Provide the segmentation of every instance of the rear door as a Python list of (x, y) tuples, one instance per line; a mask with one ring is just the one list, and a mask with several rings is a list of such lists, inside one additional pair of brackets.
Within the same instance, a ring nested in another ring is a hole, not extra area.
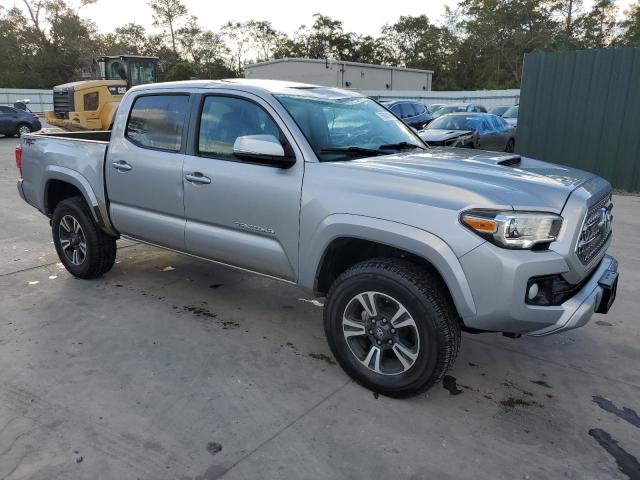
[(280, 118), (270, 105), (262, 99), (251, 94), (239, 92), (233, 94), (221, 93), (204, 95), (195, 128), (184, 167), (184, 180), (186, 227), (186, 248), (189, 253), (212, 260), (291, 281), (297, 279), (299, 218), (304, 161), (300, 153), (296, 154), (296, 162), (291, 168), (285, 169), (266, 164), (248, 162), (233, 155), (233, 144), (239, 136), (265, 134), (279, 138), (285, 147), (285, 151), (295, 154), (293, 138)]
[[(188, 128), (190, 97), (187, 93), (173, 93), (167, 94), (140, 95), (135, 98), (124, 127), (117, 128), (112, 135), (105, 166), (111, 218), (116, 229), (122, 234), (162, 246), (178, 250), (184, 250), (184, 234), (185, 224), (182, 180), (183, 176), (184, 150)], [(118, 119), (126, 120), (124, 116)]]

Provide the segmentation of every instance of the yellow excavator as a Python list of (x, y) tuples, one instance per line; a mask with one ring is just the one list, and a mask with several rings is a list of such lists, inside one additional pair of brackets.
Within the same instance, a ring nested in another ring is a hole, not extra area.
[(84, 80), (55, 86), (53, 90), (53, 111), (46, 112), (45, 117), (47, 123), (69, 130), (111, 130), (113, 118), (119, 104), (127, 90), (133, 86), (157, 82), (161, 72), (159, 59), (155, 57), (122, 55), (118, 56), (103, 56), (94, 60), (94, 64), (97, 80)]

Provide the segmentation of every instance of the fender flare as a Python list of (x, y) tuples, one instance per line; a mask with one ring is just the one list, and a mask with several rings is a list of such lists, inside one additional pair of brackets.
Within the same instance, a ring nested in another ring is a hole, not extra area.
[(50, 165), (46, 167), (44, 174), (44, 182), (45, 186), (42, 190), (42, 197), (39, 204), (44, 206), (45, 213), (50, 211), (47, 201), (49, 188), (52, 180), (56, 180), (64, 182), (74, 186), (79, 190), (90, 208), (93, 217), (97, 224), (106, 232), (112, 235), (116, 234), (110, 223), (107, 212), (102, 209), (94, 192), (88, 180), (76, 171), (65, 167), (54, 165)]
[(372, 241), (409, 252), (426, 260), (440, 273), (448, 288), (459, 314), (462, 319), (475, 316), (476, 309), (471, 290), (459, 260), (449, 245), (442, 239), (424, 230), (404, 224), (372, 217), (348, 214), (334, 214), (324, 218), (308, 241), (301, 245), (300, 258), (308, 260), (301, 263), (299, 281), (301, 287), (307, 290), (316, 292), (316, 283), (328, 247), (336, 239), (346, 237)]

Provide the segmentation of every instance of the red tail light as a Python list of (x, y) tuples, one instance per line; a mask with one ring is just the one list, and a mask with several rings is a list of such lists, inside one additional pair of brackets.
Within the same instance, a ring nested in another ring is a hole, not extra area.
[(20, 177), (22, 177), (22, 149), (21, 144), (17, 144), (15, 150), (15, 154), (16, 166), (18, 169), (20, 173)]

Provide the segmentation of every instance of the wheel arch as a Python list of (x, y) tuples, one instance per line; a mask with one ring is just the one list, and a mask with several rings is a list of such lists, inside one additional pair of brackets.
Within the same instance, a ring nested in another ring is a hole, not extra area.
[(300, 258), (309, 259), (300, 266), (300, 286), (318, 295), (326, 294), (332, 280), (348, 267), (360, 261), (384, 255), (410, 259), (423, 265), (438, 275), (445, 284), (461, 318), (474, 316), (476, 311), (471, 291), (458, 258), (447, 244), (440, 238), (426, 231), (406, 225), (376, 218), (345, 214), (336, 214), (326, 218), (319, 226), (310, 242), (306, 242), (307, 251), (301, 251)]
[(98, 200), (88, 180), (77, 172), (68, 168), (57, 166), (49, 165), (46, 170), (44, 183), (43, 196), (41, 203), (44, 208), (44, 213), (51, 217), (56, 207), (61, 200), (75, 196), (80, 196), (84, 199), (90, 210), (93, 218), (100, 228), (104, 230), (108, 233), (113, 234), (108, 218), (105, 219), (100, 209)]

